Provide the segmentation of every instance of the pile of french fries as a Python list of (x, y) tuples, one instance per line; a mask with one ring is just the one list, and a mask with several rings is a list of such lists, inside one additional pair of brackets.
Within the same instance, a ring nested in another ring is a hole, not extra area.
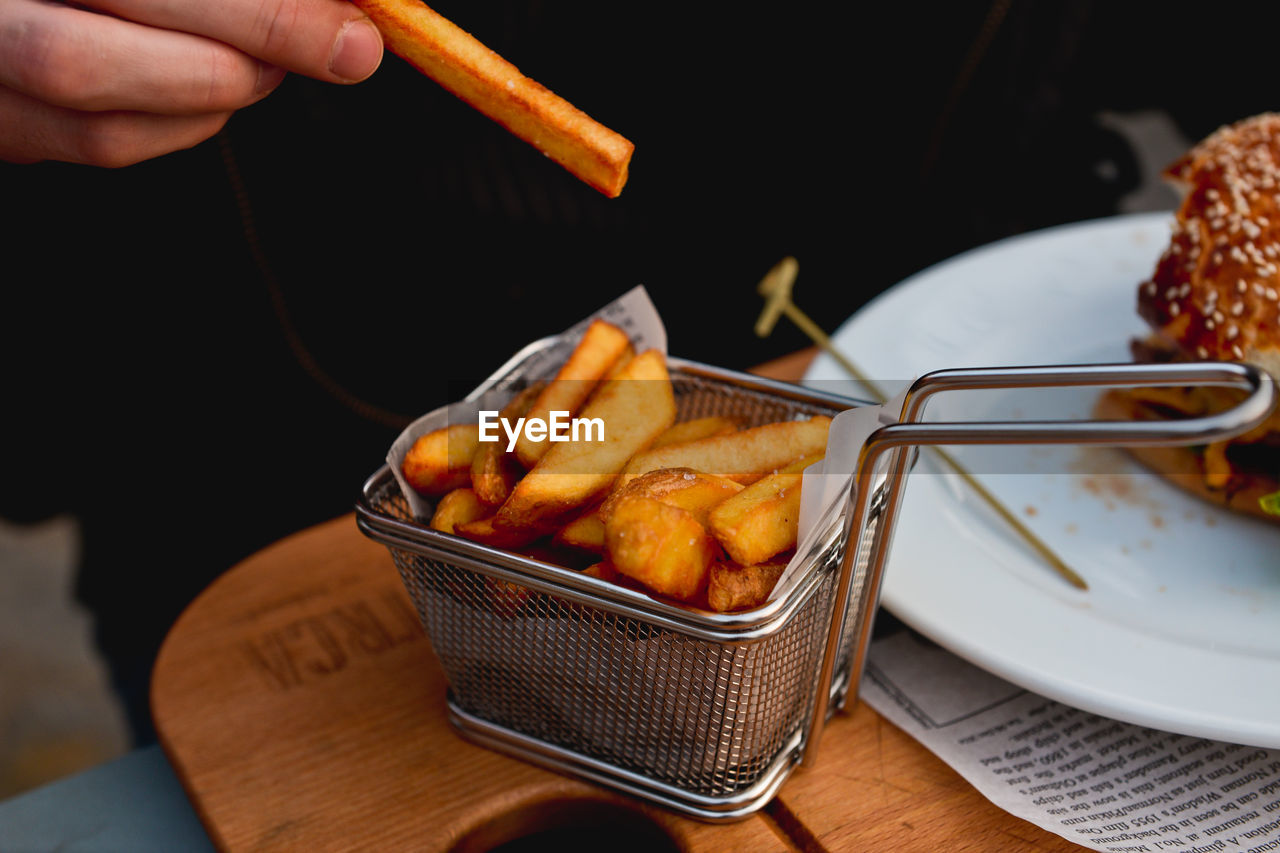
[(404, 479), (421, 494), (438, 499), (430, 526), (441, 531), (585, 572), (602, 579), (717, 612), (748, 609), (764, 604), (796, 547), (802, 471), (825, 454), (830, 418), (822, 416), (744, 428), (730, 418), (708, 416), (676, 424), (676, 403), (664, 355), (657, 349), (636, 353), (622, 329), (596, 319), (551, 381), (528, 386), (500, 412), (509, 422), (561, 412), (604, 423), (603, 440), (532, 441), (526, 431), (511, 441), (480, 441), (480, 424), (454, 424), (420, 436), (402, 460)]

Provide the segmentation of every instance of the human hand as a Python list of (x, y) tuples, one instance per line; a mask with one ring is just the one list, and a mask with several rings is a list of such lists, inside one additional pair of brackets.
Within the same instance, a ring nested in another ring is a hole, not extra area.
[(358, 9), (342, 0), (177, 0), (87, 0), (74, 4), (44, 0), (0, 0), (0, 159), (18, 163), (52, 159), (106, 167), (123, 166), (195, 145), (217, 133), (234, 111), (266, 97), (290, 71), (334, 83), (356, 83), (374, 73), (382, 57), (382, 41), (375, 27)]

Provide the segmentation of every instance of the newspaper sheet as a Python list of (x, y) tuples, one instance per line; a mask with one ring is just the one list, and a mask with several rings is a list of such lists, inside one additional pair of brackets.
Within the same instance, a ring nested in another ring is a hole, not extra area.
[(911, 632), (903, 630), (873, 643), (859, 697), (951, 765), (987, 798), (1009, 812), (1092, 850), (1108, 851), (1238, 851), (1246, 853), (1280, 850), (1280, 751), (1164, 732), (1103, 717), (1028, 692), (968, 663)]

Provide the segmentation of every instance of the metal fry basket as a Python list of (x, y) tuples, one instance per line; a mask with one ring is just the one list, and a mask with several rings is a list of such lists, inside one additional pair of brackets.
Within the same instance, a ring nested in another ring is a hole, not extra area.
[[(864, 445), (848, 497), (804, 558), (805, 572), (786, 594), (753, 611), (714, 614), (658, 599), (563, 568), (438, 532), (414, 519), (389, 468), (383, 467), (366, 482), (355, 509), (360, 530), (389, 548), (449, 682), (448, 708), (451, 721), (463, 737), (550, 768), (592, 780), (706, 821), (741, 819), (765, 805), (800, 761), (812, 759), (827, 716), (856, 694), (896, 515), (914, 446), (934, 444), (1022, 443), (1187, 444), (1242, 431), (1266, 417), (1275, 396), (1267, 376), (1245, 366), (1216, 364), (949, 371), (921, 378), (908, 396), (903, 421), (922, 420), (927, 399), (940, 390), (1053, 385), (1228, 384), (1250, 389), (1248, 400), (1220, 416), (1168, 423), (901, 423), (882, 427)], [(680, 419), (728, 413), (751, 425), (817, 414), (834, 415), (861, 402), (675, 358), (668, 359)], [(557, 344), (549, 338), (524, 349), (470, 396), (529, 378), (529, 365), (545, 365)]]

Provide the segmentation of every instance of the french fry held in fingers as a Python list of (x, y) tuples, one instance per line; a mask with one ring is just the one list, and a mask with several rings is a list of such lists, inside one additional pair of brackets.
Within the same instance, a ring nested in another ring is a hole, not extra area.
[(802, 473), (776, 473), (758, 480), (711, 510), (708, 519), (708, 525), (715, 538), (734, 561), (745, 566), (758, 564), (783, 551), (794, 547), (797, 539)]
[(713, 436), (729, 434), (738, 431), (738, 425), (733, 419), (720, 416), (709, 416), (675, 424), (654, 441), (651, 450), (673, 444), (680, 444)]
[(662, 595), (686, 602), (696, 601), (705, 590), (711, 563), (718, 557), (719, 549), (703, 525), (689, 512), (648, 497), (630, 495), (617, 503), (605, 524), (607, 561), (621, 574)]
[[(570, 417), (577, 414), (597, 384), (630, 347), (630, 342), (626, 334), (615, 325), (596, 319), (588, 327), (574, 350), (551, 382), (546, 385), (533, 401), (526, 413), (530, 420), (537, 418), (546, 421), (551, 412), (565, 412)], [(527, 432), (521, 431), (515, 446), (515, 454), (526, 468), (533, 468), (553, 445), (547, 440), (536, 440)]]
[(619, 481), (618, 487), (647, 472), (662, 468), (686, 467), (727, 478), (746, 485), (806, 457), (824, 453), (831, 419), (825, 416), (816, 416), (808, 420), (773, 423), (732, 433), (654, 449), (638, 454), (627, 464)]
[(765, 603), (789, 562), (784, 559), (778, 559), (750, 566), (744, 566), (718, 561), (713, 564), (709, 573), (707, 592), (707, 601), (710, 609), (719, 612), (752, 609)]
[(507, 128), (510, 132), (529, 143), (589, 185), (611, 198), (618, 196), (625, 185), (634, 145), (626, 138), (604, 126), (528, 77), (477, 39), (418, 0), (352, 0), (378, 27), (387, 48), (480, 112)]
[(606, 524), (618, 502), (630, 496), (640, 496), (649, 497), (690, 512), (701, 523), (705, 525), (711, 509), (741, 491), (744, 487), (733, 481), (685, 468), (674, 468), (651, 471), (633, 480), (623, 487), (611, 493), (599, 509), (600, 516)]
[(492, 513), (492, 509), (486, 506), (478, 499), (475, 491), (470, 488), (458, 488), (444, 495), (437, 504), (435, 511), (430, 522), (430, 527), (448, 533), (455, 533), (457, 526), (486, 517)]
[[(472, 460), (470, 475), (472, 486), (479, 501), (486, 506), (495, 508), (505, 501), (523, 471), (515, 458), (506, 452), (501, 442), (480, 442)], [(545, 383), (536, 383), (518, 393), (500, 412), (500, 417), (512, 422), (526, 415), (543, 388)]]
[(600, 420), (603, 424), (603, 439), (556, 442), (540, 461), (519, 481), (494, 518), (494, 528), (511, 531), (555, 528), (594, 501), (610, 488), (628, 459), (643, 449), (674, 422), (676, 412), (673, 392), (663, 353), (650, 349), (634, 357), (617, 377), (607, 383), (579, 413), (583, 421)]
[(419, 493), (429, 496), (437, 496), (470, 484), (470, 472), (472, 460), (479, 444), (479, 424), (454, 424), (419, 436), (404, 457), (401, 468), (406, 481)]

